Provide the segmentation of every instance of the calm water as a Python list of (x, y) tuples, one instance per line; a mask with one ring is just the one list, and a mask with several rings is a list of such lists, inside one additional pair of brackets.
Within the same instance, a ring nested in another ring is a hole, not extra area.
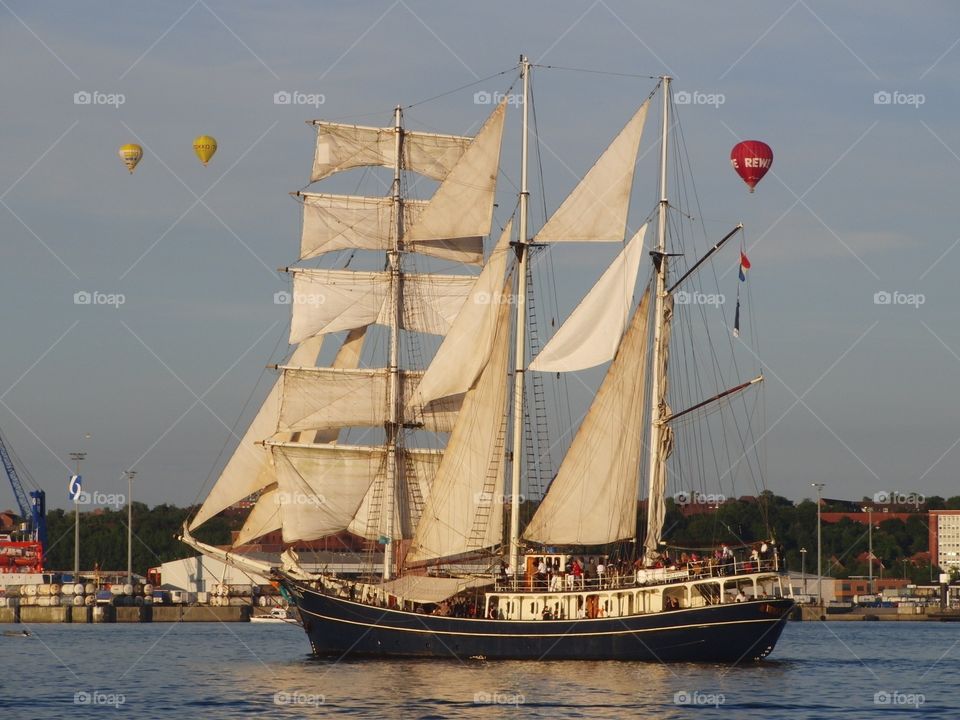
[[(524, 717), (575, 718), (672, 718), (708, 716), (730, 718), (792, 718), (959, 717), (956, 681), (960, 624), (920, 623), (789, 623), (774, 654), (766, 662), (739, 667), (591, 662), (562, 662), (344, 661), (310, 659), (305, 635), (295, 626), (207, 623), (85, 626), (57, 625), (35, 626), (33, 639), (0, 638), (0, 704), (4, 718), (98, 718), (130, 713), (139, 718), (331, 717), (424, 718)], [(4, 624), (0, 630), (23, 628)]]

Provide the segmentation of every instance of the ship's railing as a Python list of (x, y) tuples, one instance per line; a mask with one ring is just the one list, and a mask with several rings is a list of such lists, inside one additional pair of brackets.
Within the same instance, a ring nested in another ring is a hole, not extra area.
[(596, 576), (575, 575), (566, 572), (550, 573), (544, 578), (535, 575), (511, 578), (502, 576), (495, 584), (495, 591), (520, 592), (544, 592), (601, 590), (661, 585), (710, 578), (717, 578), (765, 572), (779, 572), (779, 562), (777, 556), (758, 560), (731, 558), (721, 561), (690, 562), (665, 568), (644, 568), (626, 571), (614, 568)]

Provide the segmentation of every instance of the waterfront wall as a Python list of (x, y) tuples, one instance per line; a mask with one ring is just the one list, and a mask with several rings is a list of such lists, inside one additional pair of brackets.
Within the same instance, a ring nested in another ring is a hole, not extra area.
[(212, 607), (208, 606), (165, 606), (117, 607), (111, 606), (77, 607), (64, 606), (58, 607), (19, 606), (0, 608), (0, 623), (44, 624), (55, 623), (132, 623), (155, 622), (249, 622), (251, 611), (251, 606)]

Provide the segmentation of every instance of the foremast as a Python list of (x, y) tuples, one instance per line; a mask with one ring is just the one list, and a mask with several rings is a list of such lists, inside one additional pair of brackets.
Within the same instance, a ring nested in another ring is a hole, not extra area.
[(511, 474), (510, 561), (511, 572), (519, 573), (520, 535), (520, 499), (521, 463), (523, 444), (523, 417), (526, 332), (526, 286), (529, 249), (527, 240), (528, 222), (528, 103), (530, 65), (528, 58), (521, 54), (520, 63), (523, 86), (521, 160), (519, 203), (519, 227), (518, 240), (515, 246), (517, 263), (515, 294), (516, 304), (514, 382), (513, 397), (513, 432)]
[(648, 476), (647, 521), (644, 545), (646, 561), (651, 562), (658, 556), (665, 510), (665, 489), (666, 461), (669, 454), (668, 428), (665, 420), (670, 414), (666, 401), (667, 385), (667, 359), (669, 351), (669, 325), (672, 314), (667, 292), (668, 256), (666, 249), (667, 215), (669, 207), (668, 190), (668, 167), (670, 76), (662, 76), (662, 123), (660, 165), (660, 194), (656, 246), (652, 253), (655, 278), (653, 352), (651, 371), (651, 395)]
[(392, 309), (389, 326), (388, 401), (389, 418), (386, 427), (387, 463), (383, 503), (385, 514), (385, 537), (382, 576), (385, 582), (393, 577), (395, 550), (394, 546), (396, 491), (401, 470), (398, 460), (398, 447), (401, 441), (402, 410), (400, 402), (399, 342), (402, 311), (402, 290), (403, 276), (401, 258), (403, 246), (403, 202), (401, 188), (402, 156), (403, 144), (402, 109), (398, 104), (394, 111), (395, 152), (394, 177), (392, 187), (393, 212), (395, 221), (393, 242), (388, 254), (388, 263), (391, 277)]

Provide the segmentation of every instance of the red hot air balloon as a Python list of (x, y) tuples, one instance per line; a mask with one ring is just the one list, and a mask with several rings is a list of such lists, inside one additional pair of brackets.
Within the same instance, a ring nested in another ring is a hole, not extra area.
[(772, 165), (773, 155), (771, 148), (762, 141), (748, 140), (739, 143), (733, 147), (730, 158), (733, 168), (750, 188), (750, 193), (754, 192), (755, 187), (768, 171)]

